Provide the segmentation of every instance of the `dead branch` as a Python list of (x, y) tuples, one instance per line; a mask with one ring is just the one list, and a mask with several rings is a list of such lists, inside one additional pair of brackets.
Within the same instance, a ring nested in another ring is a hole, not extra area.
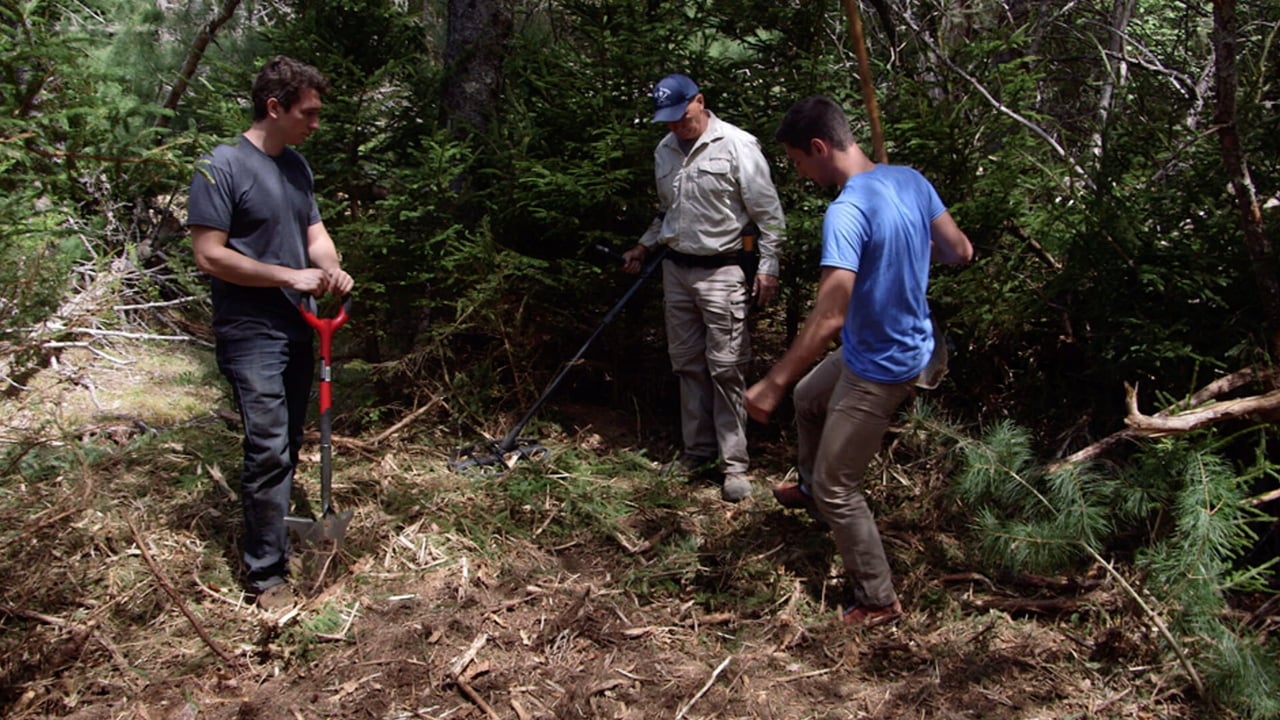
[(153, 559), (131, 519), (126, 519), (134, 541), (139, 550), (144, 561), (165, 593), (185, 617), (204, 643), (217, 654), (220, 659), (229, 666), (233, 666), (237, 664), (234, 660), (208, 633), (187, 607)]
[(1228, 420), (1269, 416), (1280, 411), (1280, 389), (1274, 389), (1260, 395), (1221, 401), (1215, 399), (1252, 383), (1274, 388), (1280, 378), (1280, 368), (1261, 369), (1249, 367), (1210, 382), (1187, 398), (1161, 410), (1152, 415), (1145, 415), (1137, 408), (1136, 387), (1126, 384), (1127, 427), (1112, 434), (1048, 466), (1047, 472), (1051, 473), (1072, 464), (1094, 460), (1108, 455), (1121, 445), (1143, 438), (1180, 434)]
[(1081, 602), (1076, 598), (1046, 598), (1042, 599), (1028, 598), (988, 598), (972, 602), (975, 607), (983, 611), (996, 610), (1008, 613), (1052, 614), (1057, 615), (1077, 612), (1081, 606)]
[(488, 633), (481, 633), (475, 637), (466, 651), (451, 663), (448, 673), (451, 678), (458, 679), (475, 658), (480, 649), (485, 645), (489, 638)]
[[(168, 110), (174, 110), (188, 87), (208, 46), (221, 26), (231, 19), (241, 0), (224, 0), (217, 15), (210, 19), (199, 32), (179, 72), (178, 77), (164, 103), (163, 107)], [(157, 119), (155, 127), (168, 128), (170, 116), (164, 115)]]
[(493, 720), (501, 720), (500, 716), (494, 710), (466, 681), (459, 679), (456, 682), (460, 690), (490, 718)]
[(366, 440), (334, 436), (331, 440), (336, 444), (340, 444), (356, 449), (372, 451), (379, 445), (399, 432), (414, 421), (437, 406), (444, 400), (444, 396), (436, 396), (424, 405), (416, 409), (373, 438)]
[(725, 658), (714, 670), (708, 680), (696, 694), (687, 702), (682, 707), (676, 715), (674, 720), (681, 720), (698, 700), (707, 692), (731, 660), (733, 656), (732, 655)]
[(1162, 415), (1149, 416), (1141, 413), (1137, 406), (1136, 386), (1126, 385), (1126, 404), (1128, 408), (1128, 415), (1125, 419), (1126, 424), (1145, 437), (1159, 437), (1187, 432), (1222, 421), (1239, 419), (1274, 412), (1280, 409), (1280, 389), (1262, 395), (1222, 401), (1174, 415)]

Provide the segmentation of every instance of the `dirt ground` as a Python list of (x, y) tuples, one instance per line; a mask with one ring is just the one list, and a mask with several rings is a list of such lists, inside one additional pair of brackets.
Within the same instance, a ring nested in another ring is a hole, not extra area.
[[(762, 438), (755, 496), (735, 506), (722, 502), (712, 483), (656, 484), (633, 419), (597, 407), (556, 405), (545, 441), (565, 460), (509, 477), (463, 478), (447, 470), (445, 455), (459, 440), (423, 421), (386, 439), (351, 437), (336, 447), (335, 504), (355, 513), (342, 548), (311, 550), (298, 569), (299, 606), (270, 614), (246, 605), (235, 580), (239, 511), (232, 487), (238, 436), (205, 347), (115, 347), (114, 361), (77, 351), (2, 402), (0, 482), (0, 716), (17, 719), (536, 718), (910, 718), (1020, 720), (1075, 718), (1200, 718), (1177, 668), (1148, 629), (1126, 618), (1124, 597), (1100, 578), (988, 578), (965, 563), (959, 527), (945, 526), (944, 478), (918, 456), (888, 448), (872, 490), (907, 615), (894, 625), (866, 630), (843, 627), (836, 618), (842, 595), (830, 541), (808, 516), (776, 507), (765, 488), (786, 471), (787, 450), (778, 434)], [(622, 514), (608, 516), (594, 504), (611, 498)], [(300, 476), (315, 477), (313, 448)], [(616, 464), (582, 459), (628, 457)]]

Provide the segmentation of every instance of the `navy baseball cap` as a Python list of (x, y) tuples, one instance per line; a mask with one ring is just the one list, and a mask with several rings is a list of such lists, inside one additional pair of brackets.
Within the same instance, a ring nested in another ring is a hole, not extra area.
[(653, 90), (653, 95), (656, 111), (651, 122), (678, 122), (684, 117), (688, 103), (699, 93), (699, 88), (693, 80), (682, 74), (672, 74), (665, 77), (656, 84)]

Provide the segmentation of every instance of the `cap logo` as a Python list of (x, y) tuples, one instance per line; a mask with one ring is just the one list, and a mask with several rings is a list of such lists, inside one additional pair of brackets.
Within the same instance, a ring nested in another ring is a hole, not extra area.
[(662, 86), (655, 88), (654, 93), (655, 102), (660, 106), (665, 106), (672, 104), (670, 100), (672, 93), (671, 89)]

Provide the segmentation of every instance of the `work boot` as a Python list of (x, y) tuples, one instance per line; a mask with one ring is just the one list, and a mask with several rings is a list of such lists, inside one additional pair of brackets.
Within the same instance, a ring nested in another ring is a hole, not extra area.
[(727, 473), (724, 478), (722, 489), (722, 499), (731, 502), (737, 502), (749, 496), (752, 492), (752, 488), (749, 480), (744, 474), (738, 473)]
[(893, 603), (887, 606), (873, 607), (855, 604), (842, 612), (842, 621), (846, 624), (870, 628), (894, 622), (903, 616), (903, 610), (900, 600), (895, 599)]

